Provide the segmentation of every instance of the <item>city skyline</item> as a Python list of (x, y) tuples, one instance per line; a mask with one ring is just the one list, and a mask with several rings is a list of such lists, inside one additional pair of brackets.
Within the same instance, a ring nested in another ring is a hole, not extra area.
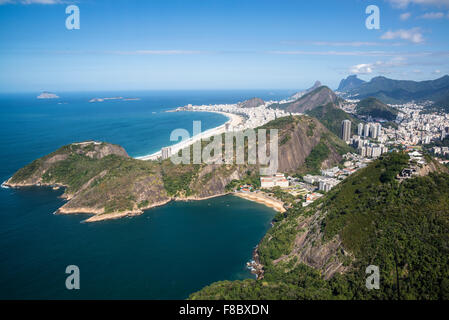
[[(449, 4), (447, 0), (413, 1), (386, 0), (373, 2), (361, 1), (323, 1), (308, 3), (293, 1), (274, 2), (270, 1), (197, 1), (188, 3), (181, 1), (86, 1), (32, 0), (23, 1), (0, 0), (0, 69), (0, 92), (34, 91), (137, 90), (188, 89), (303, 89), (311, 86), (316, 79), (333, 88), (337, 87), (340, 80), (351, 74), (356, 74), (365, 81), (380, 74), (394, 79), (423, 80), (438, 78), (449, 72), (449, 47), (445, 37), (449, 26)], [(73, 3), (80, 9), (80, 30), (68, 30), (65, 25), (68, 15), (64, 9)], [(377, 5), (380, 11), (380, 29), (366, 29), (365, 21), (369, 15), (365, 12), (368, 5)]]

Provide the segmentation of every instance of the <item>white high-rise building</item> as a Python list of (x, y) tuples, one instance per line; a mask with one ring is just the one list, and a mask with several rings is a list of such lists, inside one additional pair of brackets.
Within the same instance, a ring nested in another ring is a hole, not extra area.
[(378, 128), (376, 124), (372, 125), (370, 127), (370, 134), (371, 138), (376, 139), (378, 135)]
[(363, 132), (365, 137), (369, 137), (370, 130), (370, 126), (367, 122), (367, 124), (365, 124), (364, 128), (364, 132)]
[(343, 140), (347, 142), (349, 142), (351, 137), (351, 121), (347, 119), (342, 121), (341, 134)]
[(358, 135), (361, 136), (363, 135), (363, 127), (364, 127), (363, 123), (359, 123), (358, 126)]

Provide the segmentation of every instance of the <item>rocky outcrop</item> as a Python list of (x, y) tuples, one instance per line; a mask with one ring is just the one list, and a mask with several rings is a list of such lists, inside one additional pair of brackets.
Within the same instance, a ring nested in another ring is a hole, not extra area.
[(329, 279), (336, 273), (344, 273), (349, 267), (344, 265), (342, 257), (347, 257), (352, 260), (351, 255), (342, 246), (341, 240), (338, 235), (329, 241), (324, 241), (323, 234), (321, 231), (321, 225), (325, 215), (319, 210), (309, 218), (300, 215), (297, 229), (298, 232), (294, 241), (292, 249), (290, 253), (279, 258), (273, 261), (275, 265), (283, 261), (287, 261), (293, 258), (297, 257), (297, 264), (303, 263), (309, 266), (320, 270), (325, 279)]
[(346, 78), (347, 79), (342, 79), (337, 90), (337, 91), (342, 92), (347, 92), (356, 88), (365, 83), (365, 81), (358, 78), (357, 75), (351, 75)]
[[(305, 163), (305, 161), (315, 146), (317, 146), (325, 135), (332, 135), (317, 119), (304, 116), (299, 118), (299, 122), (291, 127), (291, 129), (283, 133), (284, 137), (286, 134), (290, 137), (285, 144), (280, 145), (279, 150), (279, 172), (294, 172)], [(322, 163), (322, 168), (328, 168), (339, 162), (342, 158), (332, 145), (329, 144), (330, 154), (328, 158)], [(279, 139), (282, 141), (283, 137)]]
[(340, 101), (340, 98), (336, 96), (332, 90), (325, 86), (322, 86), (305, 95), (293, 102), (282, 105), (279, 106), (284, 107), (287, 112), (302, 113), (315, 108), (319, 106), (325, 105), (331, 103), (339, 105)]
[(226, 165), (207, 165), (202, 167), (199, 171), (197, 178), (193, 179), (190, 186), (193, 191), (194, 189), (195, 197), (199, 199), (206, 198), (216, 195), (224, 194), (227, 185), (233, 180), (240, 180), (245, 174), (245, 170), (246, 166)]

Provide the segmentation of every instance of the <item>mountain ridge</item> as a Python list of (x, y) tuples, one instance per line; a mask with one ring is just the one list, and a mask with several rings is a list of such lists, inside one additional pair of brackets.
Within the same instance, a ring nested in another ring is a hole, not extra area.
[(319, 106), (325, 105), (329, 103), (332, 103), (338, 106), (342, 100), (342, 99), (335, 94), (329, 87), (325, 86), (321, 86), (317, 88), (294, 101), (282, 104), (274, 104), (270, 106), (273, 108), (277, 108), (285, 110), (288, 112), (303, 113), (307, 111), (311, 110)]
[(367, 82), (363, 80), (358, 78), (357, 75), (351, 75), (346, 78), (341, 80), (338, 89), (337, 87), (337, 91), (342, 92), (350, 91), (351, 90), (356, 88), (360, 86), (362, 84)]
[(361, 99), (369, 97), (374, 97), (380, 100), (384, 103), (389, 103), (394, 104), (415, 101), (424, 101), (428, 100), (437, 101), (449, 95), (449, 75), (446, 75), (433, 80), (418, 81), (406, 80), (396, 80), (387, 78), (383, 76), (378, 76), (373, 78), (368, 82), (362, 84), (355, 88), (346, 91), (346, 95), (353, 97), (351, 98)]

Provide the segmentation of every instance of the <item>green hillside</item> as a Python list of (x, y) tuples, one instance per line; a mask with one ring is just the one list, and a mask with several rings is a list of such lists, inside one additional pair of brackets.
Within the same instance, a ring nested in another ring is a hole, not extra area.
[[(432, 162), (430, 166), (433, 172), (426, 176), (414, 178), (398, 183), (394, 176), (408, 163), (408, 155), (393, 153), (379, 159), (347, 179), (321, 199), (305, 209), (298, 206), (288, 210), (284, 218), (273, 226), (260, 243), (258, 252), (265, 271), (262, 280), (228, 281), (215, 283), (190, 296), (191, 299), (449, 299), (449, 176), (446, 169)], [(366, 276), (365, 270), (368, 265), (377, 265), (380, 271), (380, 290), (370, 290), (365, 287)], [(303, 263), (311, 264), (324, 257), (322, 268), (313, 268)], [(336, 272), (329, 277), (329, 266), (338, 266), (344, 273)]]
[(337, 108), (334, 104), (326, 104), (328, 105), (316, 107), (315, 109), (307, 111), (307, 115), (311, 116), (319, 120), (325, 127), (336, 135), (340, 137), (341, 135), (341, 124), (343, 120), (350, 120), (352, 124), (351, 128), (354, 134), (355, 132), (356, 134), (357, 126), (360, 122), (359, 120), (353, 117), (341, 109)]

